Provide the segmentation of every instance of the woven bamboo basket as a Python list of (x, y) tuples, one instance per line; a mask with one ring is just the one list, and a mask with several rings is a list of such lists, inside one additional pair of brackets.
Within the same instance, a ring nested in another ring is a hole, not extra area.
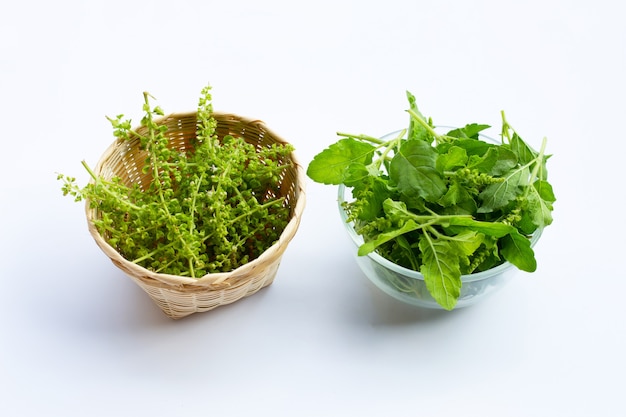
[[(305, 204), (305, 174), (295, 155), (291, 153), (292, 168), (286, 170), (280, 180), (280, 195), (274, 197), (285, 197), (285, 204), (290, 210), (290, 220), (277, 242), (255, 259), (230, 272), (208, 274), (200, 278), (183, 277), (153, 272), (123, 258), (99, 233), (92, 221), (100, 215), (97, 208), (91, 208), (88, 200), (85, 207), (89, 230), (98, 245), (111, 260), (117, 266), (147, 293), (168, 317), (178, 319), (196, 312), (204, 312), (251, 295), (273, 282), (283, 254), (298, 228)], [(120, 140), (115, 141), (104, 153), (93, 171), (107, 180), (117, 175), (127, 184), (138, 183), (145, 187), (152, 179), (141, 171), (147, 154), (139, 148), (139, 140)], [(259, 149), (274, 143), (287, 143), (270, 129), (263, 122), (231, 114), (214, 112), (217, 123), (216, 132), (219, 138), (230, 135), (242, 138)], [(160, 119), (158, 123), (168, 125), (167, 135), (172, 149), (188, 149), (190, 140), (196, 135), (196, 112), (171, 114)], [(142, 133), (141, 127), (137, 132)]]

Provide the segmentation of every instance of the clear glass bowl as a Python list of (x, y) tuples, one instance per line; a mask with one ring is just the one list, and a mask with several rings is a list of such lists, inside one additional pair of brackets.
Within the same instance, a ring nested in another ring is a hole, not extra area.
[[(363, 238), (354, 231), (353, 224), (347, 221), (347, 214), (344, 209), (342, 203), (350, 198), (350, 192), (344, 185), (340, 185), (338, 191), (338, 199), (340, 215), (348, 233), (355, 245), (355, 255), (357, 263), (369, 280), (385, 293), (405, 303), (416, 306), (435, 309), (443, 309), (433, 298), (426, 287), (423, 275), (419, 272), (402, 267), (373, 252), (365, 256), (357, 256), (357, 250), (363, 243)], [(484, 299), (503, 287), (519, 270), (509, 262), (504, 263), (487, 271), (461, 276), (462, 284), (461, 292), (455, 309), (469, 306)], [(534, 246), (541, 236), (541, 228), (533, 234), (530, 246)], [(498, 143), (493, 139), (483, 136), (486, 141)], [(386, 137), (398, 134), (394, 132)]]

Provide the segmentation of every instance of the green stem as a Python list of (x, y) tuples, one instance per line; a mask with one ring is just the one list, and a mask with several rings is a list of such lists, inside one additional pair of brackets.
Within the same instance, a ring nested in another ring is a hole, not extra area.
[[(231, 225), (252, 214), (263, 209), (283, 202), (286, 198), (282, 197), (271, 201), (256, 207), (251, 210), (241, 214), (238, 216), (228, 221), (227, 225)], [(207, 240), (211, 238), (214, 234), (209, 234), (202, 239), (203, 244)]]
[(381, 164), (386, 160), (392, 159), (387, 155), (391, 152), (395, 150), (399, 150), (401, 143), (401, 141), (404, 136), (406, 132), (406, 129), (404, 129), (393, 139), (389, 141), (382, 143), (380, 147), (385, 147), (385, 149), (380, 156), (375, 162), (375, 166), (377, 170), (380, 170)]
[(93, 180), (95, 185), (104, 183), (102, 189), (103, 191), (124, 205), (133, 210), (140, 211), (142, 208), (136, 205), (131, 202), (126, 198), (118, 193), (112, 192), (107, 185), (108, 183), (94, 173), (85, 161), (81, 161), (82, 165), (87, 171)]
[(197, 181), (196, 188), (193, 194), (190, 210), (189, 229), (190, 233), (194, 230), (195, 226), (194, 218), (196, 211), (196, 204), (197, 196), (199, 193), (200, 188), (204, 177), (204, 172), (203, 172), (200, 177)]
[(429, 132), (435, 139), (437, 141), (441, 140), (442, 136), (435, 131), (422, 117), (413, 110), (408, 108), (407, 112), (409, 113), (413, 120), (417, 122)]
[(383, 145), (387, 143), (381, 139), (366, 135), (355, 135), (346, 133), (338, 132), (337, 131), (337, 135), (346, 138), (351, 138), (359, 140), (364, 141), (370, 142), (379, 145)]
[(412, 218), (416, 220), (423, 221), (430, 221), (434, 224), (441, 222), (444, 222), (449, 219), (458, 218), (473, 218), (472, 215), (453, 214), (449, 215), (440, 215), (430, 210), (433, 213), (430, 215), (418, 215), (413, 213), (409, 211), (404, 211), (405, 214)]
[[(545, 154), (545, 149), (547, 145), (547, 138), (544, 136), (540, 150), (536, 158), (527, 165), (531, 165), (534, 161), (535, 164), (531, 173), (530, 181), (534, 181), (538, 174), (539, 170), (542, 166), (543, 159)], [(530, 188), (526, 188), (525, 196), (527, 196)]]
[(130, 262), (137, 264), (143, 261), (151, 258), (156, 254), (164, 249), (166, 249), (174, 245), (175, 242), (171, 242), (167, 244), (159, 247), (153, 251), (147, 254), (133, 260)]
[(501, 139), (502, 143), (504, 143), (506, 138), (507, 143), (511, 143), (511, 139), (510, 130), (514, 131), (514, 130), (507, 120), (505, 114), (503, 110), (501, 111), (502, 125)]
[[(170, 224), (173, 224), (174, 217), (170, 213), (163, 191), (160, 175), (160, 169), (161, 167), (157, 158), (157, 139), (162, 139), (155, 134), (155, 126), (152, 113), (149, 102), (150, 95), (144, 92), (144, 97), (146, 116), (146, 123), (149, 133), (149, 146), (148, 150), (150, 155), (151, 166), (153, 174), (153, 183), (155, 183), (158, 196), (161, 206), (168, 219)], [(198, 260), (196, 254), (188, 244), (186, 240), (182, 235), (178, 227), (173, 226), (173, 229), (179, 241), (182, 245), (189, 260), (190, 270), (191, 276), (195, 278), (193, 266), (193, 262)], [(166, 170), (165, 175), (170, 175)]]
[(282, 204), (282, 202), (286, 199), (283, 197), (276, 199), (256, 207), (248, 212), (240, 214), (240, 215), (229, 221), (229, 224), (233, 224), (250, 215), (256, 212), (269, 207), (276, 205)]

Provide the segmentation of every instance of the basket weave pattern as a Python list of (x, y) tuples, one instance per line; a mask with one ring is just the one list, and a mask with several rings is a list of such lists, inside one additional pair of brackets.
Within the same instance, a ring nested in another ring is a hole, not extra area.
[[(298, 228), (305, 203), (304, 171), (293, 153), (289, 156), (294, 167), (286, 169), (280, 180), (279, 189), (280, 195), (271, 197), (285, 197), (284, 203), (290, 210), (290, 220), (277, 242), (255, 259), (230, 272), (208, 274), (200, 278), (193, 278), (157, 273), (126, 260), (102, 237), (91, 220), (100, 216), (97, 208), (91, 208), (88, 200), (86, 209), (89, 231), (98, 245), (112, 261), (118, 267), (145, 291), (168, 316), (175, 319), (181, 318), (193, 313), (207, 311), (222, 305), (228, 304), (255, 293), (273, 282), (283, 254)], [(127, 141), (121, 139), (114, 142), (104, 153), (95, 168), (95, 174), (107, 179), (117, 176), (126, 184), (138, 184), (145, 189), (152, 177), (141, 172), (148, 153), (140, 149), (138, 138)], [(214, 116), (217, 122), (216, 132), (219, 138), (229, 135), (240, 137), (258, 149), (277, 143), (286, 143), (262, 122), (231, 114), (215, 112)], [(157, 122), (168, 126), (167, 134), (171, 149), (183, 150), (189, 148), (191, 139), (196, 136), (196, 112), (174, 114), (161, 118)], [(138, 133), (145, 133), (145, 129), (139, 128)]]

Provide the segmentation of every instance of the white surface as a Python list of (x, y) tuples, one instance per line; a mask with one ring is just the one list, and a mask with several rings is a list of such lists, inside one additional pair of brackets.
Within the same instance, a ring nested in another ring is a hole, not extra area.
[[(108, 1), (9, 2), (0, 16), (0, 113), (3, 121), (0, 199), (0, 332), (0, 416), (252, 415), (297, 416), (427, 415), (432, 416), (626, 416), (623, 398), (625, 293), (623, 195), (626, 34), (623, 5), (614, 1), (340, 1), (292, 2), (276, 1), (138, 2)], [(406, 126), (404, 90), (413, 91), (423, 112), (442, 124), (486, 122), (498, 128), (501, 109), (524, 138), (535, 146), (547, 135), (552, 180), (558, 199), (553, 222), (536, 248), (540, 269), (534, 274), (519, 274), (507, 288), (481, 305), (449, 313), (433, 313), (402, 306), (371, 287), (352, 260), (352, 248), (335, 212), (335, 189), (308, 182), (308, 205), (299, 231), (285, 255), (275, 283), (249, 299), (172, 322), (99, 251), (87, 231), (81, 205), (61, 197), (55, 171), (85, 178), (79, 160), (94, 163), (112, 139), (105, 116), (123, 113), (138, 121), (143, 90), (151, 92), (166, 111), (193, 110), (200, 90), (208, 81), (214, 86), (215, 109), (260, 118), (295, 145), (304, 164), (335, 139), (336, 130), (380, 135)]]

